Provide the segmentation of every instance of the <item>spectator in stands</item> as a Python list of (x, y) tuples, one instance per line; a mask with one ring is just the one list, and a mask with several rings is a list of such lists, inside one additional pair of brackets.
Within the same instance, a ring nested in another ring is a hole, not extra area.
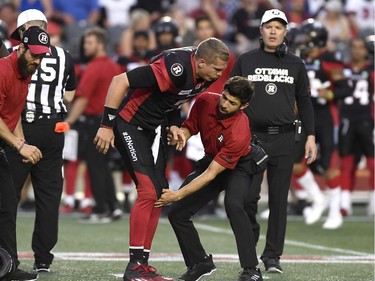
[(113, 27), (115, 26), (128, 27), (130, 20), (130, 9), (136, 2), (136, 0), (99, 0), (99, 5), (101, 9), (102, 25), (105, 28)]
[(224, 37), (226, 33), (228, 28), (227, 17), (226, 12), (224, 8), (218, 0), (201, 0), (201, 4), (199, 8), (194, 10), (193, 10), (189, 16), (195, 19), (196, 18), (200, 17), (205, 15), (209, 17), (214, 27), (216, 34), (217, 37), (222, 38)]
[(374, 33), (374, 16), (375, 18), (374, 9), (374, 0), (346, 0), (345, 12), (349, 20), (350, 25), (352, 33), (361, 35), (365, 36)]
[(233, 15), (231, 19), (231, 23), (234, 28), (233, 35), (232, 39), (236, 45), (235, 49), (237, 54), (239, 54), (247, 50), (252, 49), (258, 45), (259, 35), (259, 29), (261, 18), (268, 6), (263, 4), (263, 1), (251, 0), (241, 0), (242, 5)]
[(154, 50), (149, 50), (149, 32), (146, 30), (141, 30), (134, 32), (132, 40), (131, 39), (132, 45), (132, 52), (130, 56), (120, 55), (117, 61), (117, 63), (121, 66), (123, 71), (129, 71), (137, 67), (145, 65), (149, 63), (152, 57), (156, 54)]
[(70, 1), (62, 0), (53, 0), (53, 4), (54, 10), (53, 18), (62, 21), (64, 24), (69, 25), (83, 21), (89, 24), (96, 24), (99, 19), (99, 7), (98, 0), (87, 0), (83, 1), (79, 0), (68, 0)]
[(170, 16), (176, 23), (178, 25), (179, 35), (179, 39), (178, 43), (183, 46), (190, 46), (194, 44), (195, 37), (193, 29), (194, 29), (194, 20), (188, 16), (185, 10), (181, 7), (176, 4), (171, 6), (166, 14), (166, 16)]
[(324, 5), (324, 10), (317, 16), (317, 20), (318, 20), (326, 27), (328, 31), (328, 35), (327, 48), (330, 51), (335, 51), (346, 52), (348, 42), (351, 36), (349, 21), (345, 14), (344, 15), (343, 6), (341, 0), (328, 0)]
[(52, 0), (36, 0), (32, 1), (28, 0), (13, 0), (13, 4), (14, 2), (18, 8), (19, 12), (22, 12), (26, 10), (32, 9), (36, 9), (42, 11), (44, 15), (45, 15), (47, 19), (51, 17), (53, 13), (53, 5)]
[(151, 27), (151, 21), (150, 14), (146, 10), (140, 9), (136, 9), (131, 12), (130, 19), (129, 27), (123, 32), (122, 37), (120, 42), (119, 51), (120, 55), (127, 56), (131, 56), (133, 51), (132, 48), (132, 39), (136, 31), (144, 30), (148, 32), (149, 42), (148, 49), (152, 50), (156, 49), (157, 45), (155, 35)]

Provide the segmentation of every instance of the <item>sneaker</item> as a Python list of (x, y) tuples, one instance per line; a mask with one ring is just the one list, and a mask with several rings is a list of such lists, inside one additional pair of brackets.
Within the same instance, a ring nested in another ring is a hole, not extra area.
[(262, 275), (261, 274), (260, 269), (256, 268), (245, 268), (241, 274), (240, 275), (238, 281), (263, 281)]
[(29, 273), (20, 269), (17, 268), (14, 273), (10, 280), (13, 281), (31, 281), (36, 280), (38, 279), (38, 275), (35, 273)]
[(123, 280), (126, 281), (152, 281), (154, 280), (150, 278), (148, 266), (145, 265), (138, 262), (137, 263), (129, 262), (123, 276)]
[(268, 273), (283, 273), (283, 271), (281, 267), (279, 262), (279, 258), (272, 258), (264, 257), (262, 258), (261, 258), (265, 266), (265, 271)]
[(113, 220), (117, 220), (121, 219), (122, 215), (123, 217), (124, 212), (121, 210), (123, 209), (117, 208), (112, 212), (112, 218)]
[(203, 276), (207, 276), (216, 271), (216, 267), (212, 259), (212, 255), (208, 255), (210, 256), (207, 256), (201, 261), (189, 267), (188, 268), (186, 272), (177, 280), (181, 281), (196, 281), (200, 280)]
[(37, 272), (50, 272), (50, 264), (38, 263), (34, 263), (33, 270)]
[(151, 280), (156, 281), (173, 281), (174, 279), (169, 277), (165, 277), (161, 275), (156, 273), (157, 269), (151, 266), (147, 265), (146, 266), (147, 270), (151, 279)]
[(109, 223), (112, 221), (112, 217), (111, 216), (106, 214), (101, 214), (93, 213), (88, 215), (87, 215), (79, 219), (79, 222), (84, 223)]

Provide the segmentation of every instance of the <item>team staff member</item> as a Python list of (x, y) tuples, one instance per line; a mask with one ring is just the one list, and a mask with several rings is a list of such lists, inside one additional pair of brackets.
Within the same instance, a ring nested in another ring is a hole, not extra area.
[[(50, 53), (50, 40), (48, 34), (38, 27), (34, 27), (25, 31), (22, 42), (17, 50), (13, 51), (11, 55), (4, 58), (0, 59), (0, 159), (0, 223), (1, 227), (0, 236), (0, 244), (10, 255), (18, 268), (19, 263), (17, 256), (16, 233), (16, 221), (17, 207), (18, 203), (9, 165), (4, 151), (5, 145), (14, 149), (22, 156), (25, 163), (36, 164), (42, 157), (41, 151), (36, 147), (25, 142), (16, 127), (21, 128), (20, 118), (23, 106), (26, 99), (28, 86), (31, 80), (31, 77), (37, 69), (46, 53)], [(9, 280), (37, 280), (37, 274), (27, 273), (17, 268), (13, 276)]]
[[(19, 155), (12, 149), (6, 149), (18, 201), (20, 200), (22, 188), (30, 173), (36, 200), (35, 225), (32, 240), (32, 247), (35, 259), (34, 270), (49, 272), (54, 256), (51, 252), (58, 240), (58, 227), (59, 209), (63, 185), (62, 167), (63, 163), (62, 153), (64, 145), (64, 132), (58, 126), (64, 126), (63, 121), (67, 111), (64, 101), (67, 96), (69, 101), (74, 94), (76, 84), (73, 60), (67, 51), (59, 47), (51, 46), (51, 55), (44, 58), (36, 74), (32, 76), (25, 105), (21, 116), (23, 132), (19, 132), (24, 140), (39, 147), (43, 154), (43, 159), (36, 164), (24, 163)], [(47, 25), (47, 19), (40, 10), (30, 9), (21, 13), (18, 17), (17, 28), (10, 36), (17, 41), (23, 36), (23, 32), (31, 26), (37, 26), (46, 31)]]
[[(131, 212), (130, 221), (130, 261), (125, 271), (124, 276), (124, 281), (135, 280), (147, 274), (150, 268), (147, 264), (153, 238), (161, 212), (161, 208), (155, 208), (154, 203), (160, 197), (162, 188), (169, 186), (165, 175), (166, 167), (166, 148), (161, 137), (161, 126), (166, 120), (174, 137), (185, 144), (186, 140), (183, 131), (179, 129), (180, 121), (180, 105), (190, 100), (203, 91), (214, 81), (219, 78), (226, 67), (229, 59), (229, 50), (223, 42), (215, 38), (210, 38), (200, 43), (197, 48), (193, 47), (181, 48), (164, 51), (153, 60), (149, 65), (141, 67), (114, 77), (108, 91), (102, 123), (94, 140), (100, 152), (106, 153), (116, 139), (116, 146), (121, 154), (127, 169), (137, 187), (138, 196)], [(157, 275), (151, 280), (170, 280)], [(119, 105), (124, 98), (123, 104), (119, 109)], [(115, 124), (115, 130), (111, 129)]]
[(106, 50), (107, 34), (104, 29), (98, 27), (94, 27), (85, 31), (84, 36), (84, 53), (90, 60), (80, 80), (77, 90), (76, 98), (66, 120), (70, 125), (74, 124), (81, 114), (83, 113), (85, 121), (81, 125), (82, 130), (80, 134), (83, 138), (83, 143), (81, 159), (86, 161), (88, 169), (93, 196), (95, 200), (95, 205), (93, 209), (93, 213), (84, 218), (86, 221), (97, 222), (110, 222), (113, 218), (118, 219), (122, 215), (122, 211), (117, 208), (118, 202), (116, 196), (114, 183), (111, 171), (106, 156), (98, 152), (92, 141), (100, 124), (102, 118), (106, 92), (114, 76), (120, 73), (120, 68), (107, 55)]
[[(172, 206), (168, 216), (176, 235), (188, 270), (178, 280), (191, 281), (199, 280), (203, 276), (209, 275), (216, 270), (211, 255), (207, 255), (200, 241), (198, 233), (195, 228), (191, 219), (196, 212), (221, 192), (225, 187), (225, 207), (236, 239), (238, 252), (243, 271), (239, 277), (239, 281), (262, 280), (260, 270), (256, 268), (258, 261), (254, 237), (251, 223), (248, 219), (244, 207), (252, 177), (248, 168), (251, 154), (250, 149), (251, 132), (249, 126), (249, 120), (242, 110), (247, 107), (254, 92), (253, 84), (245, 78), (237, 76), (230, 79), (225, 85), (221, 96), (215, 93), (205, 93), (199, 96), (194, 104), (187, 120), (182, 124), (182, 128), (187, 138), (200, 132), (205, 151), (205, 155), (197, 164), (193, 173), (189, 175), (179, 190), (175, 192), (169, 189), (164, 189), (161, 198), (157, 201), (156, 206), (160, 206), (175, 201), (179, 201)], [(183, 149), (178, 142), (177, 149)], [(171, 144), (175, 144), (172, 139)]]
[[(266, 10), (262, 18), (260, 27), (261, 39), (260, 48), (241, 54), (237, 60), (231, 75), (238, 75), (246, 77), (255, 83), (255, 97), (245, 111), (251, 121), (252, 133), (258, 137), (270, 158), (267, 165), (267, 176), (269, 188), (269, 206), (270, 210), (265, 248), (261, 257), (267, 272), (282, 272), (279, 261), (283, 251), (286, 230), (287, 200), (294, 159), (295, 141), (294, 124), (295, 116), (294, 107), (296, 103), (307, 138), (305, 149), (305, 157), (310, 165), (316, 158), (316, 150), (314, 132), (314, 119), (309, 90), (309, 82), (304, 65), (301, 59), (287, 51), (287, 46), (285, 42), (288, 20), (282, 11), (276, 9)], [(247, 204), (249, 217), (254, 227), (256, 241), (259, 237), (259, 225), (256, 221), (257, 200), (253, 200)], [(259, 194), (263, 175), (255, 175), (249, 191)]]

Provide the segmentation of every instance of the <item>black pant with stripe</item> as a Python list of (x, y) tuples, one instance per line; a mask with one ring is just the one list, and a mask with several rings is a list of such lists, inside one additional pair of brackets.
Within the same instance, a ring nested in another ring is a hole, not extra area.
[[(250, 161), (248, 157), (243, 157), (239, 162), (234, 170), (226, 170), (217, 176), (211, 183), (189, 196), (173, 204), (169, 213), (169, 220), (174, 230), (187, 267), (189, 267), (199, 262), (207, 255), (201, 243), (198, 233), (193, 224), (192, 217), (197, 211), (214, 198), (225, 188), (225, 198), (224, 202), (227, 215), (229, 220), (235, 237), (240, 263), (242, 268), (249, 267), (256, 267), (258, 263), (256, 251), (256, 244), (252, 229), (253, 228), (245, 209), (245, 200), (251, 196), (255, 196), (252, 200), (257, 202), (259, 199), (259, 193), (250, 193), (249, 189), (253, 176), (249, 174), (250, 168), (247, 167)], [(204, 172), (212, 160), (208, 158), (204, 158), (198, 162), (192, 174), (189, 175), (182, 185), (182, 187)]]
[(34, 190), (36, 207), (35, 222), (32, 240), (32, 248), (34, 252), (35, 262), (40, 263), (51, 264), (54, 256), (51, 252), (58, 240), (58, 228), (59, 208), (63, 187), (63, 178), (62, 171), (63, 161), (62, 154), (64, 143), (64, 134), (55, 132), (55, 123), (63, 121), (62, 116), (57, 118), (46, 118), (36, 119), (34, 123), (22, 123), (25, 138), (28, 143), (37, 147), (41, 150), (43, 157), (34, 165), (22, 162), (22, 157), (11, 147), (6, 147), (6, 153), (9, 163), (18, 201), (20, 201), (21, 191), (28, 176), (30, 174)]

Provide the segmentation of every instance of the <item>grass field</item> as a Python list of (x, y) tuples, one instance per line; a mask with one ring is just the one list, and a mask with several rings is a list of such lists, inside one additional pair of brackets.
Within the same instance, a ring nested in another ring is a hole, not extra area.
[[(341, 229), (332, 231), (322, 229), (322, 221), (312, 226), (306, 226), (300, 217), (289, 217), (285, 247), (281, 263), (284, 270), (283, 274), (263, 274), (264, 280), (281, 281), (374, 281), (374, 223), (373, 218), (357, 215), (345, 221)], [(123, 272), (128, 260), (128, 217), (108, 224), (82, 224), (77, 221), (77, 215), (61, 217), (60, 222), (59, 242), (54, 250), (55, 258), (50, 273), (40, 274), (38, 280), (65, 281), (108, 280), (122, 280)], [(227, 220), (211, 218), (207, 219), (195, 218), (195, 223), (208, 253), (212, 253), (218, 270), (212, 275), (202, 280), (210, 281), (236, 281), (240, 268), (233, 235)], [(150, 264), (156, 267), (160, 273), (176, 278), (186, 270), (182, 259), (175, 236), (167, 220), (162, 217), (156, 234), (150, 260)], [(18, 219), (18, 247), (22, 269), (31, 270), (33, 262), (33, 254), (31, 250), (31, 240), (34, 218), (32, 213), (20, 213)], [(263, 249), (266, 221), (261, 220), (261, 238), (258, 244), (258, 256)], [(361, 214), (363, 210), (358, 210), (357, 214)], [(265, 268), (260, 264), (262, 272)]]

